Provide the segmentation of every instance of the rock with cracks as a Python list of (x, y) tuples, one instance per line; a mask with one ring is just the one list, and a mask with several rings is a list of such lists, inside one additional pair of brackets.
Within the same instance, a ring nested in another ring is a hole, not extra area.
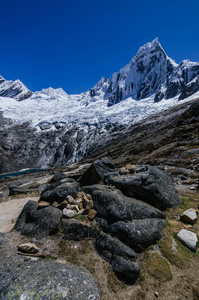
[(104, 157), (104, 158), (94, 161), (92, 165), (87, 169), (81, 177), (79, 181), (81, 186), (90, 185), (92, 185), (104, 180), (105, 176), (111, 173), (119, 174), (119, 171), (115, 170), (115, 167), (107, 157)]
[(0, 300), (17, 299), (30, 299), (34, 300), (38, 299), (42, 300), (59, 299), (88, 300), (86, 299), (99, 300), (100, 298), (100, 292), (99, 288), (91, 274), (84, 267), (80, 267), (67, 263), (63, 264), (49, 260), (41, 260), (33, 261), (28, 259), (24, 260), (24, 257), (17, 255), (14, 249), (9, 249), (9, 256), (7, 248), (4, 250), (0, 249), (1, 262), (0, 267)]
[(108, 187), (100, 185), (95, 185), (93, 186), (84, 187), (84, 192), (92, 194), (93, 199), (94, 203), (94, 208), (97, 212), (97, 216), (106, 219), (110, 223), (118, 221), (126, 220), (130, 221), (134, 219), (157, 218), (166, 218), (163, 212), (157, 209), (150, 205), (131, 197), (124, 196), (118, 189), (112, 187)]
[(73, 197), (76, 197), (79, 191), (79, 183), (72, 179), (67, 178), (66, 179), (62, 179), (62, 180), (57, 182), (50, 185), (42, 192), (40, 200), (42, 201), (46, 201), (52, 203), (55, 201), (59, 203), (63, 202), (69, 194), (70, 195)]
[(37, 210), (38, 205), (39, 204), (33, 201), (28, 201), (28, 202), (24, 207), (16, 223), (15, 228), (23, 235), (31, 236), (40, 239), (46, 236), (48, 236), (57, 232), (60, 224), (61, 224), (62, 213), (59, 209), (52, 207), (48, 207), (41, 209)]
[(126, 194), (130, 196), (134, 197), (150, 204), (158, 208), (163, 210), (169, 207), (176, 207), (181, 204), (181, 200), (176, 189), (175, 188), (173, 183), (169, 176), (165, 174), (160, 170), (154, 167), (146, 165), (136, 167), (134, 174), (114, 176), (110, 175), (105, 182), (106, 184), (113, 185), (119, 189)]

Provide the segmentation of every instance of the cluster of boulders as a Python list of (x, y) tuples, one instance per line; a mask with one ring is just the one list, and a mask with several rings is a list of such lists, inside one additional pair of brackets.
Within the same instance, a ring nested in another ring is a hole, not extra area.
[(162, 230), (166, 223), (165, 216), (162, 210), (168, 207), (177, 207), (181, 202), (179, 196), (170, 178), (157, 168), (146, 165), (135, 166), (130, 164), (121, 169), (116, 169), (108, 158), (103, 158), (94, 162), (83, 174), (78, 180), (72, 178), (68, 178), (63, 172), (59, 172), (54, 175), (50, 183), (42, 192), (39, 202), (29, 201), (23, 209), (19, 217), (15, 226), (22, 234), (36, 237), (40, 239), (47, 235), (54, 234), (61, 228), (63, 233), (63, 238), (69, 240), (81, 240), (87, 238), (92, 238), (97, 251), (101, 254), (103, 258), (109, 262), (117, 276), (126, 282), (134, 282), (138, 277), (140, 270), (138, 255), (137, 254), (145, 249), (150, 245), (156, 243), (161, 237)]

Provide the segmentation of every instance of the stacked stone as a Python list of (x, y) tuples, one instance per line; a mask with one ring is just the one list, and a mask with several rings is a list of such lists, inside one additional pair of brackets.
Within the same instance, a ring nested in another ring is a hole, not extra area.
[(58, 171), (53, 177), (50, 182), (50, 184), (42, 193), (39, 202), (38, 209), (50, 206), (60, 209), (63, 213), (63, 217), (69, 219), (81, 214), (87, 216), (89, 220), (93, 220), (96, 216), (96, 212), (93, 208), (93, 203), (91, 195), (80, 191), (78, 182), (71, 178), (66, 177), (65, 173)]

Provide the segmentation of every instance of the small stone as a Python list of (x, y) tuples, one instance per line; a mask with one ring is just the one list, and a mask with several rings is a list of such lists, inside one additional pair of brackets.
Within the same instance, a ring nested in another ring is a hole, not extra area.
[(180, 217), (180, 220), (187, 223), (192, 225), (197, 222), (197, 213), (195, 209), (191, 208), (192, 209), (189, 209), (183, 212)]
[(177, 235), (178, 240), (187, 247), (191, 250), (195, 252), (197, 249), (197, 241), (198, 243), (197, 235), (194, 233), (190, 231), (183, 229), (179, 231)]
[(77, 214), (72, 210), (64, 208), (63, 213), (63, 217), (68, 218), (72, 218)]
[(53, 207), (57, 208), (59, 204), (58, 202), (54, 201), (52, 204)]
[(68, 204), (67, 207), (67, 209), (73, 210), (77, 212), (79, 212), (79, 209), (77, 205), (72, 205)]
[(120, 172), (119, 170), (120, 175), (126, 174), (126, 169), (127, 168), (124, 167), (120, 168)]
[(85, 209), (89, 209), (88, 210), (92, 209), (94, 205), (93, 206), (93, 201), (91, 200), (90, 199), (85, 208)]
[(134, 171), (135, 167), (135, 165), (127, 164), (125, 167), (126, 169), (130, 171)]
[(83, 203), (81, 202), (78, 206), (81, 211), (83, 208)]
[(22, 244), (18, 247), (18, 251), (19, 250), (26, 253), (35, 254), (39, 252), (39, 249), (35, 244), (31, 243), (25, 243), (23, 244)]
[(136, 166), (134, 165), (128, 164), (124, 167), (126, 167), (126, 171), (127, 170), (131, 173), (133, 173), (131, 174), (135, 173), (136, 169)]
[(83, 207), (86, 208), (89, 203), (89, 202), (88, 198), (84, 197), (82, 199)]
[(88, 214), (88, 219), (92, 221), (95, 217), (97, 213), (94, 209), (91, 209)]
[(78, 198), (82, 198), (84, 196), (82, 192), (78, 192), (77, 197)]
[(75, 202), (76, 205), (80, 205), (78, 204), (82, 203), (82, 198), (78, 198)]
[(90, 200), (92, 200), (92, 196), (90, 194), (86, 194), (86, 197)]
[(40, 209), (50, 206), (50, 203), (45, 201), (40, 201), (38, 205), (37, 209)]
[(194, 186), (189, 187), (190, 190), (194, 190), (198, 189)]
[(71, 204), (75, 202), (74, 198), (70, 195), (69, 194), (66, 198), (66, 200), (69, 201), (67, 202)]
[(173, 238), (172, 239), (172, 250), (176, 252), (177, 250), (177, 244)]
[(159, 293), (158, 292), (154, 292), (155, 297), (159, 297)]
[(68, 201), (64, 200), (64, 201), (59, 204), (58, 203), (57, 209), (58, 207), (61, 211), (62, 210), (67, 207), (68, 203)]

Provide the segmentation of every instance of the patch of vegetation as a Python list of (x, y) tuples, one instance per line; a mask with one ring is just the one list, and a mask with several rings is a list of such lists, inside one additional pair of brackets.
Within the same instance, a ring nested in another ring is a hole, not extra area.
[[(164, 230), (164, 237), (160, 240), (158, 244), (160, 248), (161, 252), (165, 258), (167, 258), (170, 263), (181, 269), (189, 268), (193, 256), (198, 257), (198, 252), (194, 253), (181, 243), (177, 238), (177, 234), (183, 227), (183, 223), (179, 219), (180, 214), (186, 210), (190, 208), (196, 209), (199, 201), (199, 194), (196, 192), (190, 192), (188, 193), (181, 193), (180, 198), (182, 199), (182, 203), (179, 207), (175, 208), (167, 209), (165, 212), (167, 218), (167, 222), (166, 226)], [(191, 227), (189, 230), (195, 232)]]
[(83, 221), (87, 220), (87, 216), (85, 215), (80, 214), (76, 214), (74, 217), (74, 219), (78, 220)]
[(146, 261), (146, 264), (148, 272), (150, 275), (162, 282), (164, 282), (168, 281), (172, 279), (172, 274), (170, 268), (170, 267), (167, 261), (156, 253), (148, 253), (148, 257)]
[(143, 266), (142, 259), (141, 262), (141, 270), (139, 276), (138, 281), (141, 286), (147, 290), (148, 290), (149, 286), (149, 278), (146, 270), (146, 266)]
[(111, 266), (108, 266), (108, 269), (106, 273), (107, 275), (107, 279), (108, 289), (114, 292), (115, 294), (118, 290), (118, 289), (122, 288), (126, 285), (123, 282), (118, 279), (116, 275), (113, 271)]
[(61, 240), (58, 246), (59, 246), (58, 255), (63, 257), (65, 258), (67, 262), (77, 265), (81, 265), (80, 264), (79, 260), (80, 252), (79, 248), (75, 248), (70, 241), (65, 240)]
[(175, 218), (177, 212), (177, 215), (181, 214), (184, 210), (194, 206), (190, 203), (188, 199), (184, 200), (183, 199), (183, 203), (180, 207), (173, 209), (168, 210), (166, 214), (169, 219), (164, 230), (164, 235), (162, 239), (160, 240), (158, 244), (160, 248), (161, 252), (165, 258), (167, 258), (170, 263), (181, 269), (189, 268), (191, 260), (191, 259), (193, 255), (192, 251), (190, 250), (181, 243), (177, 238), (177, 234), (183, 227), (183, 223)]
[(181, 200), (182, 198), (182, 203), (179, 208), (179, 210), (184, 211), (186, 209), (192, 208), (197, 209), (197, 207), (199, 200), (199, 193), (195, 192), (193, 193), (185, 193), (187, 194), (181, 193), (180, 196)]

